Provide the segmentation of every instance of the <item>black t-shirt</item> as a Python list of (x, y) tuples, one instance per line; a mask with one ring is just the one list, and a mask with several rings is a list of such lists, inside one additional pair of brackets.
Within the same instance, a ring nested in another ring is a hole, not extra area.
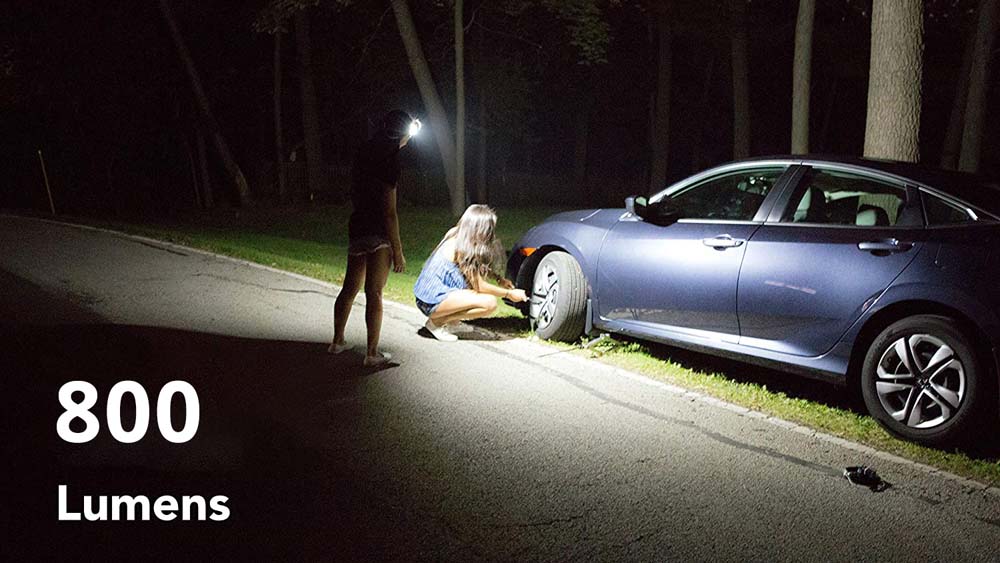
[(383, 205), (383, 194), (396, 187), (400, 175), (399, 152), (399, 140), (391, 139), (382, 134), (378, 134), (360, 147), (355, 157), (352, 170), (352, 187), (351, 196), (353, 209), (349, 223), (349, 239), (355, 239), (370, 235), (387, 236), (385, 224), (386, 220)]

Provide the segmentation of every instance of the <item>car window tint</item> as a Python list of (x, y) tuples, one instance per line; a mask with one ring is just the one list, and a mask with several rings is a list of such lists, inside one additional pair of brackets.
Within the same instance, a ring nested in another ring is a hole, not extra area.
[(975, 220), (966, 210), (956, 205), (950, 203), (940, 198), (924, 192), (922, 196), (929, 225), (943, 225), (970, 222)]
[(776, 182), (785, 171), (784, 167), (776, 167), (740, 171), (736, 173), (725, 174), (686, 188), (668, 196), (679, 207), (684, 218), (722, 220), (751, 220)]
[(820, 224), (866, 226), (870, 227), (893, 226), (897, 224), (906, 199), (906, 192), (904, 188), (867, 177), (843, 172), (813, 169), (807, 174), (793, 196), (782, 218), (782, 222)]

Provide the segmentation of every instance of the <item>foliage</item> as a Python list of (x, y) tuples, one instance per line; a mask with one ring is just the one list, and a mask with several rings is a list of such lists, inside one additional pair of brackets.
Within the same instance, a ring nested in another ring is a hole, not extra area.
[(611, 39), (609, 27), (596, 0), (542, 0), (542, 5), (555, 14), (566, 23), (571, 39), (570, 44), (579, 50), (580, 64), (589, 65), (606, 63), (608, 46)]
[[(607, 62), (607, 52), (611, 38), (609, 26), (605, 20), (603, 9), (610, 2), (598, 0), (503, 0), (496, 5), (495, 10), (512, 18), (525, 16), (530, 17), (534, 8), (540, 7), (562, 21), (570, 37), (569, 43), (578, 52), (578, 63), (584, 65), (602, 64)], [(619, 0), (612, 0), (609, 4), (617, 4)]]
[(15, 88), (16, 70), (16, 53), (15, 48), (12, 44), (6, 43), (0, 43), (0, 107), (7, 105), (15, 105), (17, 92)]
[[(318, 5), (321, 0), (269, 0), (263, 9), (259, 12), (252, 25), (255, 31), (271, 34), (285, 32), (287, 31), (286, 22), (297, 12)], [(334, 0), (339, 4), (347, 4), (350, 0)]]

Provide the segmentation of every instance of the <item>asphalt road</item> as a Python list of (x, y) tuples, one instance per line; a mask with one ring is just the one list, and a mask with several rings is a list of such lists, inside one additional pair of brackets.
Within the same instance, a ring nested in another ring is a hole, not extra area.
[[(647, 560), (1000, 561), (1000, 494), (984, 487), (721, 404), (527, 341), (497, 340), (478, 328), (456, 343), (440, 343), (417, 334), (422, 316), (410, 306), (387, 306), (382, 342), (401, 364), (374, 373), (363, 369), (360, 354), (327, 355), (335, 287), (192, 251), (64, 226), (0, 215), (0, 371), (3, 381), (6, 534), (2, 560), (68, 559), (413, 560)], [(172, 445), (159, 436), (154, 422), (145, 438), (133, 444), (119, 444), (104, 430), (89, 444), (66, 444), (55, 435), (58, 387), (70, 380), (89, 380), (101, 393), (93, 412), (104, 415), (104, 398), (115, 381), (140, 381), (153, 400), (163, 383), (177, 378), (191, 382), (201, 398), (201, 426), (192, 442)], [(57, 522), (57, 487), (62, 483), (78, 508), (83, 495), (227, 495), (232, 517), (223, 522)], [(893, 487), (877, 494), (840, 476), (845, 466), (871, 464)], [(362, 349), (363, 313), (356, 305), (348, 337)]]

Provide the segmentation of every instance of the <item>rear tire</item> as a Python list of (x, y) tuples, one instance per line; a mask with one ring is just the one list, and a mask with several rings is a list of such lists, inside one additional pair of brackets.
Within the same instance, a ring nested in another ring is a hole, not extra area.
[(571, 342), (576, 340), (584, 333), (586, 320), (587, 282), (576, 260), (566, 252), (556, 251), (544, 256), (536, 269), (532, 285), (531, 302), (528, 315), (536, 322), (535, 334), (544, 339)]
[(962, 445), (973, 439), (975, 428), (990, 402), (990, 388), (987, 371), (976, 354), (975, 343), (954, 320), (943, 316), (919, 315), (900, 320), (886, 328), (872, 343), (866, 355), (861, 378), (862, 392), (866, 406), (874, 418), (893, 434), (908, 440), (935, 447)]

